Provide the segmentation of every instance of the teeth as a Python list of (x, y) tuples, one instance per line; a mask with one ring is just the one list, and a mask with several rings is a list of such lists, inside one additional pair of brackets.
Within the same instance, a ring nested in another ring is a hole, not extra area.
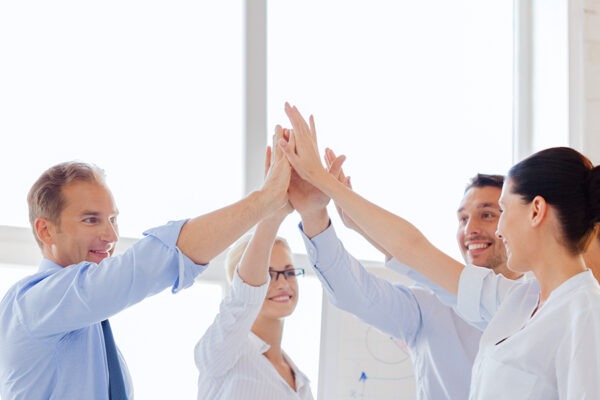
[(471, 250), (487, 248), (488, 246), (488, 244), (480, 243), (482, 244), (470, 244), (468, 245), (468, 249)]
[(272, 300), (277, 301), (282, 301), (289, 300), (289, 296), (278, 296), (273, 298), (272, 299)]

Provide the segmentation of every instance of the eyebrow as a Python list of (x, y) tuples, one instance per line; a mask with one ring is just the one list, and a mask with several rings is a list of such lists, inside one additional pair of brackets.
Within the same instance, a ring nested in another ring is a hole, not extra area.
[[(476, 206), (476, 209), (491, 208), (499, 208), (499, 204), (497, 203), (487, 202), (483, 202), (485, 203), (481, 203)], [(457, 213), (464, 211), (465, 207), (460, 207), (457, 211)]]
[(100, 212), (94, 211), (85, 210), (79, 214), (82, 216), (99, 216), (100, 214)]
[[(283, 268), (283, 270), (289, 269), (293, 269), (294, 267), (294, 265), (288, 264), (289, 265), (285, 265)], [(271, 266), (269, 266), (269, 269), (273, 269), (273, 267)]]

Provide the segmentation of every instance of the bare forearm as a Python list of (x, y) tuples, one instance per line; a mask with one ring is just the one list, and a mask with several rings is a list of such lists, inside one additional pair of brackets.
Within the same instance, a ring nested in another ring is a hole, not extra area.
[(238, 273), (241, 279), (250, 286), (260, 286), (267, 282), (267, 278), (268, 270), (272, 248), (274, 244), (278, 229), (283, 219), (278, 216), (267, 218), (259, 223), (240, 261), (238, 268)]
[(375, 240), (359, 227), (356, 227), (354, 230), (362, 236), (373, 246), (385, 256), (386, 261), (392, 258), (392, 255), (382, 246)]
[(272, 211), (273, 206), (268, 194), (260, 190), (252, 193), (245, 198), (231, 205), (192, 219), (183, 226), (176, 246), (188, 257), (198, 264), (206, 264), (229, 246)]
[(431, 244), (417, 228), (407, 221), (400, 217), (368, 201), (344, 185), (324, 171), (319, 171), (309, 179), (314, 185), (333, 199), (354, 221), (363, 233), (387, 253), (403, 263), (409, 265), (452, 293), (457, 293), (458, 282), (463, 266), (458, 262), (445, 254)]
[(305, 235), (311, 238), (315, 237), (326, 229), (329, 225), (330, 219), (326, 208), (313, 213), (309, 214), (301, 214), (302, 222), (302, 229)]

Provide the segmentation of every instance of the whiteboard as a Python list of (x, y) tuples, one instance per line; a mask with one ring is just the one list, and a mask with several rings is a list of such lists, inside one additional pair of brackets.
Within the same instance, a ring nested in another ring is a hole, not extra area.
[[(330, 304), (327, 295), (323, 295), (322, 324), (318, 396), (318, 400), (341, 400), (360, 399), (393, 400), (402, 399), (411, 400), (416, 399), (416, 392), (412, 361), (404, 344), (366, 324), (353, 315)], [(381, 267), (369, 268), (370, 272), (394, 282), (412, 284), (410, 280)]]

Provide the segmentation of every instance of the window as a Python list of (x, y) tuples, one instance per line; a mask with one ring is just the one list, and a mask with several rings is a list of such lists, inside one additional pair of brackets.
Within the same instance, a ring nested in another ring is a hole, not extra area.
[[(410, 220), (435, 244), (449, 254), (460, 257), (453, 234), (456, 224), (456, 210), (468, 179), (478, 173), (506, 173), (511, 164), (513, 36), (512, 3), (495, 1), (426, 2), (360, 1), (304, 1), (283, 0), (268, 3), (268, 113), (269, 127), (279, 123), (290, 125), (282, 109), (285, 100), (297, 105), (302, 113), (315, 116), (320, 148), (330, 147), (339, 154), (346, 154), (345, 172), (351, 176), (355, 190), (368, 199)], [(358, 258), (379, 260), (383, 258), (355, 234), (342, 227), (335, 215), (335, 208), (330, 208), (337, 231), (348, 249)], [(305, 252), (296, 227), (299, 219), (291, 217), (282, 230), (296, 252)]]
[(0, 4), (0, 133), (12, 139), (0, 158), (4, 204), (0, 212), (0, 225), (28, 226), (26, 196), (31, 185), (43, 170), (58, 162), (77, 159), (95, 163), (105, 169), (120, 211), (120, 229), (123, 236), (140, 237), (143, 230), (176, 219), (202, 214), (239, 199), (243, 191), (242, 177), (242, 75), (242, 4), (184, 0), (168, 2), (147, 2), (138, 0), (91, 3), (61, 0), (51, 4), (41, 1)]

